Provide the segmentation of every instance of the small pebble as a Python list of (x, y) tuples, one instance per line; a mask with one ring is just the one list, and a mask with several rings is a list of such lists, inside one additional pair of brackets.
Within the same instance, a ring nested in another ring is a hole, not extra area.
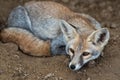
[(46, 79), (50, 77), (53, 77), (54, 75), (54, 73), (50, 73), (48, 74), (43, 78)]
[(4, 71), (2, 70), (0, 70), (0, 75), (4, 73)]
[(15, 58), (19, 59), (21, 58), (17, 55), (14, 55)]
[(91, 80), (89, 76), (87, 79), (87, 80)]
[(110, 28), (114, 29), (118, 26), (116, 24), (112, 23), (110, 27)]

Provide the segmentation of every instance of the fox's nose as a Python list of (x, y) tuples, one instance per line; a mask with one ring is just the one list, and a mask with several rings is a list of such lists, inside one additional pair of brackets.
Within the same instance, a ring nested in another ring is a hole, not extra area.
[(76, 68), (75, 65), (71, 65), (70, 68), (73, 70)]

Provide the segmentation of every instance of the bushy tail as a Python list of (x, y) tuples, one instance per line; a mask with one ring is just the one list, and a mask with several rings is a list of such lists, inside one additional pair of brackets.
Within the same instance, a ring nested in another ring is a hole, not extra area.
[(28, 31), (24, 29), (18, 28), (14, 28), (10, 27), (12, 28), (5, 28), (5, 29), (1, 31), (0, 35), (1, 39), (1, 41), (6, 42), (12, 42), (17, 44), (17, 46), (18, 44), (20, 48), (23, 52), (29, 54), (27, 55), (38, 56), (50, 56), (50, 42), (48, 41), (44, 41), (39, 39), (32, 34)]

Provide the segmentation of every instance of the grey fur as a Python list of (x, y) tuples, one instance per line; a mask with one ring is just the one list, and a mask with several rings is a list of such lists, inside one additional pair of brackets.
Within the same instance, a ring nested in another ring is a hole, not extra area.
[(10, 14), (8, 20), (8, 26), (14, 27), (18, 27), (26, 29), (29, 29), (31, 26), (31, 22), (27, 12), (25, 8), (21, 6), (17, 6), (19, 7), (14, 8)]
[[(52, 40), (51, 47), (52, 54), (55, 55), (66, 54), (65, 48), (66, 46), (64, 45), (66, 45), (64, 41), (62, 40), (64, 40), (63, 35), (60, 35), (60, 37), (56, 37), (56, 38)], [(53, 48), (53, 46), (54, 46), (54, 47)]]

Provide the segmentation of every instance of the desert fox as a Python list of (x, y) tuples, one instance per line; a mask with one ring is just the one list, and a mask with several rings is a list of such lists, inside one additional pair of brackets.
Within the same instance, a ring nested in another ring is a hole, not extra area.
[(48, 56), (60, 54), (66, 54), (70, 56), (70, 60), (69, 67), (73, 70), (77, 70), (81, 68), (84, 64), (91, 60), (93, 60), (97, 58), (101, 55), (103, 49), (108, 42), (110, 36), (107, 28), (101, 28), (101, 26), (97, 20), (86, 14), (78, 13), (74, 12), (62, 5), (58, 3), (49, 1), (41, 1), (37, 2), (33, 1), (29, 2), (22, 6), (19, 6), (13, 9), (8, 18), (8, 27), (2, 30), (0, 34), (0, 37), (2, 41), (7, 42), (13, 42), (19, 45), (20, 49), (24, 51), (26, 53), (30, 55), (39, 56)]

